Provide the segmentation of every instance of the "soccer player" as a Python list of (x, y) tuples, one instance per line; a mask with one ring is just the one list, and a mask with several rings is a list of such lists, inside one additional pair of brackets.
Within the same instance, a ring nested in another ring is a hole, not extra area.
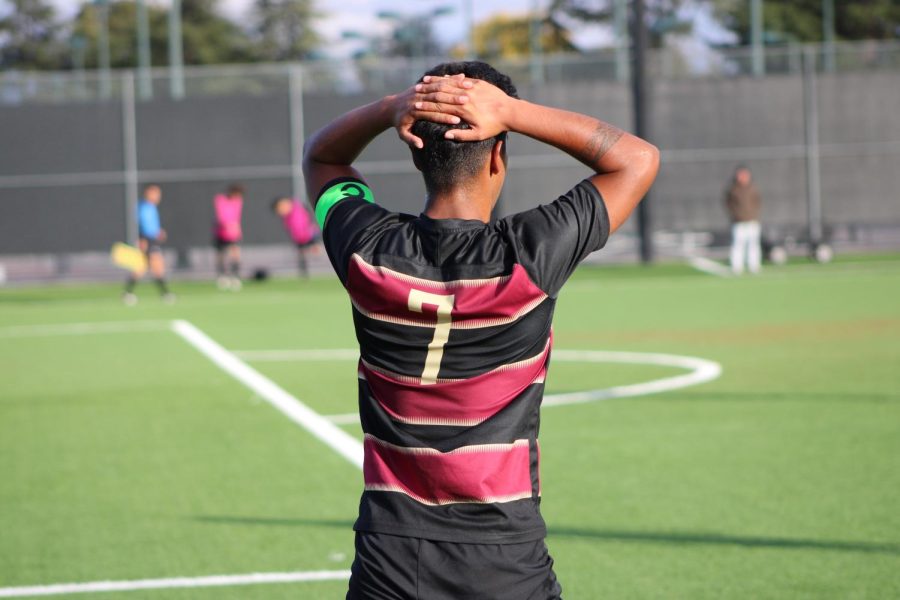
[(243, 186), (237, 183), (229, 185), (225, 194), (217, 194), (213, 200), (215, 214), (214, 237), (214, 244), (216, 251), (217, 284), (219, 289), (237, 291), (241, 289), (240, 270), (240, 261), (241, 255), (239, 243), (242, 239), (242, 226), (241, 226), (244, 190)]
[[(329, 257), (350, 298), (361, 357), (358, 366), (359, 409), (364, 436), (364, 486), (356, 526), (356, 553), (347, 598), (441, 599), (483, 598), (516, 600), (558, 598), (561, 593), (545, 543), (546, 529), (540, 513), (539, 414), (552, 343), (551, 322), (558, 292), (581, 260), (604, 245), (649, 189), (658, 169), (658, 150), (652, 145), (596, 118), (534, 104), (519, 98), (509, 78), (482, 62), (439, 64), (411, 89), (356, 109), (334, 120), (308, 141), (304, 158), (306, 180)], [(595, 172), (547, 205), (489, 222), (507, 173), (506, 140), (509, 131), (526, 135), (570, 154)], [(424, 178), (427, 194), (422, 215), (396, 214), (379, 206), (363, 175), (351, 165), (370, 141), (393, 125), (411, 148), (412, 160)]]
[[(166, 232), (162, 228), (158, 208), (162, 195), (159, 185), (151, 184), (145, 187), (143, 195), (138, 204), (138, 219), (139, 249), (145, 253), (150, 271), (156, 282), (163, 301), (169, 304), (174, 303), (176, 296), (169, 291), (165, 278), (165, 265), (162, 246), (167, 237)], [(125, 304), (131, 306), (137, 304), (138, 298), (134, 292), (138, 279), (133, 272), (127, 280), (122, 299)]]
[(299, 199), (283, 196), (275, 198), (272, 203), (272, 211), (281, 218), (286, 231), (298, 249), (298, 265), (301, 277), (308, 278), (307, 252), (317, 248), (316, 245), (320, 238), (320, 234), (313, 218)]

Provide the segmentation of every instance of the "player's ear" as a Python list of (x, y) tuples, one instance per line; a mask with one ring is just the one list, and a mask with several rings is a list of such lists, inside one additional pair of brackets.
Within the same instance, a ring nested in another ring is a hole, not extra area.
[(490, 171), (491, 175), (495, 175), (505, 171), (506, 169), (507, 158), (504, 140), (497, 140), (494, 144), (491, 150), (490, 159)]

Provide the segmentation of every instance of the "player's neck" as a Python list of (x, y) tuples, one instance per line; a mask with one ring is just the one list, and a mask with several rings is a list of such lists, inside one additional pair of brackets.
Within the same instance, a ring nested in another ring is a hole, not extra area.
[(429, 193), (426, 202), (424, 214), (433, 219), (454, 219), (479, 220), (486, 223), (490, 222), (492, 207), (490, 200), (490, 194), (485, 190), (467, 187), (460, 187), (438, 193)]

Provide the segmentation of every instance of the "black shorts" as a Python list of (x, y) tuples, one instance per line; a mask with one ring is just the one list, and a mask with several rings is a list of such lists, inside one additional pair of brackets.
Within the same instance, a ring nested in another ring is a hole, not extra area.
[(233, 246), (239, 245), (239, 241), (229, 240), (225, 240), (214, 235), (213, 244), (216, 250), (221, 251)]
[(543, 540), (511, 544), (475, 544), (444, 542), (374, 533), (356, 532), (356, 554), (346, 600), (552, 600), (561, 598), (561, 588), (552, 569), (553, 563)]
[(148, 257), (152, 254), (157, 254), (162, 253), (162, 244), (158, 240), (147, 238), (141, 237), (140, 240), (142, 244), (146, 244), (145, 248), (145, 253)]

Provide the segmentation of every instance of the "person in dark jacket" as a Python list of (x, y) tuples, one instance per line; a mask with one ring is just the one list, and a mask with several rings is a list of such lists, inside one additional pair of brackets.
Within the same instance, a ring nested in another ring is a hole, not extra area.
[(745, 268), (754, 275), (760, 271), (761, 266), (760, 221), (761, 199), (759, 191), (753, 182), (750, 169), (743, 165), (736, 167), (732, 183), (726, 193), (726, 205), (732, 224), (732, 242), (730, 256), (730, 262), (733, 273), (739, 275), (743, 273)]

